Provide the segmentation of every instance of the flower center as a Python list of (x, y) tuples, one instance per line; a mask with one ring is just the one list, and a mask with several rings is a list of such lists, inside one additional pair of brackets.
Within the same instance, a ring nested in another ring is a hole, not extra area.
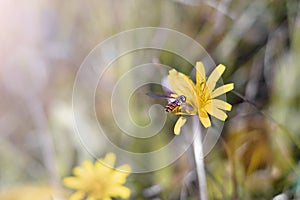
[(207, 86), (204, 84), (200, 85), (200, 86), (197, 91), (198, 105), (200, 109), (204, 107), (205, 107), (205, 106), (208, 102), (211, 97), (211, 95), (209, 91)]

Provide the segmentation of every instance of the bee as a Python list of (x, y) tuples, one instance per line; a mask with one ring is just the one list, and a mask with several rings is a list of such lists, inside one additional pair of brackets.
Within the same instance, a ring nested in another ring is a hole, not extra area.
[(167, 112), (170, 112), (175, 111), (176, 108), (182, 105), (186, 102), (186, 97), (183, 95), (181, 95), (175, 98), (170, 98), (169, 96), (168, 101), (167, 105), (166, 105), (164, 110)]
[(168, 102), (164, 108), (165, 112), (172, 113), (176, 113), (180, 112), (181, 107), (185, 109), (192, 110), (192, 106), (186, 103), (186, 97), (184, 95), (180, 95), (176, 97), (169, 96), (165, 95), (158, 95), (150, 93), (147, 93), (147, 95), (153, 98), (155, 98), (166, 99)]

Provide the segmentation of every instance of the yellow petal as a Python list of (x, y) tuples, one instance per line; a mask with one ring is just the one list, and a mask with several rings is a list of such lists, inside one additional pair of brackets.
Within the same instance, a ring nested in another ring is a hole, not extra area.
[(212, 99), (210, 102), (212, 105), (213, 106), (220, 109), (228, 111), (230, 111), (232, 107), (232, 105), (224, 101), (217, 99)]
[(104, 164), (110, 166), (110, 167), (114, 167), (114, 166), (116, 159), (116, 155), (113, 153), (107, 153), (104, 159), (103, 160)]
[(98, 177), (99, 176), (104, 176), (109, 173), (114, 169), (114, 166), (113, 166), (109, 164), (104, 162), (104, 160), (97, 160), (95, 163), (95, 171), (93, 177), (96, 173)]
[(223, 121), (225, 121), (227, 117), (227, 116), (225, 112), (221, 110), (216, 107), (212, 106), (212, 104), (207, 104), (205, 107), (206, 111), (211, 115)]
[(82, 176), (84, 176), (85, 173), (83, 169), (79, 167), (75, 167), (73, 170), (73, 174), (79, 177)]
[(212, 98), (218, 97), (219, 96), (225, 93), (230, 91), (234, 88), (234, 84), (233, 83), (229, 83), (231, 84), (228, 84), (221, 86), (213, 91), (211, 97)]
[(197, 62), (196, 65), (196, 82), (197, 84), (202, 82), (206, 80), (206, 77), (205, 70), (204, 66), (202, 62)]
[(198, 88), (200, 88), (206, 80), (206, 75), (204, 66), (202, 62), (197, 62), (196, 65), (196, 84)]
[(181, 127), (185, 124), (187, 119), (185, 117), (181, 116), (182, 117), (179, 117), (174, 127), (174, 133), (175, 135), (179, 135), (180, 133)]
[(128, 198), (129, 197), (131, 192), (129, 188), (122, 186), (114, 186), (116, 187), (112, 187), (110, 191), (111, 196), (116, 197), (124, 198)]
[(95, 200), (97, 199), (93, 196), (90, 196), (86, 199), (89, 200)]
[(197, 107), (197, 103), (195, 91), (195, 86), (193, 82), (189, 77), (182, 73), (178, 72), (174, 69), (173, 69), (169, 71), (168, 79), (171, 86), (174, 91), (177, 95), (184, 95), (186, 98), (187, 103), (191, 103), (193, 105), (191, 106)]
[(116, 172), (111, 176), (115, 184), (119, 184), (121, 185), (125, 183), (126, 181), (126, 179), (129, 174), (118, 172), (116, 174)]
[(198, 111), (199, 118), (203, 126), (206, 128), (210, 127), (211, 125), (210, 119), (207, 113), (208, 112), (206, 112), (202, 110)]
[(78, 189), (82, 187), (82, 181), (80, 181), (80, 179), (76, 177), (67, 177), (63, 179), (63, 184), (68, 187), (76, 189)]
[(213, 71), (208, 78), (207, 82), (207, 86), (210, 92), (212, 92), (216, 85), (216, 83), (224, 72), (226, 68), (224, 65), (220, 64), (213, 70)]
[(76, 192), (70, 196), (69, 200), (80, 200), (84, 199), (85, 195), (85, 193), (81, 191), (78, 191)]
[(83, 162), (82, 165), (83, 169), (85, 172), (86, 173), (93, 173), (94, 171), (94, 166), (92, 162), (88, 160), (87, 160)]
[(126, 179), (129, 174), (130, 174), (131, 170), (130, 166), (128, 165), (123, 165), (117, 168), (116, 169), (113, 173), (112, 175), (112, 179), (113, 179), (115, 183), (122, 184), (126, 182)]

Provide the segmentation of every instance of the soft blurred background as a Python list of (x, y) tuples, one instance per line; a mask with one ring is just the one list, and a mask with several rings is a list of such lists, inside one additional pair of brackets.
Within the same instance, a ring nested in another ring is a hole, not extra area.
[[(185, 34), (199, 42), (208, 52), (216, 63), (222, 63), (228, 67), (222, 81), (235, 83), (235, 93), (229, 93), (226, 100), (234, 105), (218, 143), (206, 158), (207, 186), (209, 199), (300, 199), (300, 122), (300, 89), (298, 81), (300, 77), (300, 4), (298, 0), (155, 0), (99, 0), (85, 1), (31, 0), (25, 1), (3, 0), (0, 3), (0, 54), (1, 58), (0, 75), (0, 199), (66, 199), (70, 191), (61, 185), (61, 178), (71, 175), (73, 167), (88, 159), (93, 159), (74, 136), (72, 113), (72, 89), (77, 70), (90, 51), (99, 43), (113, 35), (129, 29), (148, 26), (170, 28)], [(197, 199), (197, 182), (191, 159), (191, 153), (187, 152), (172, 165), (154, 172), (142, 174), (132, 174), (126, 184), (132, 190), (131, 199)], [(192, 70), (190, 66), (169, 53), (161, 52), (156, 61), (188, 73)], [(164, 140), (169, 141), (173, 136), (171, 131), (153, 139), (147, 148), (146, 143), (131, 146), (131, 151), (142, 152), (153, 150), (152, 144), (159, 146)], [(108, 127), (114, 124), (105, 114), (105, 110), (98, 107), (97, 114), (105, 119)], [(146, 103), (136, 103), (136, 107), (153, 104), (152, 100), (136, 97), (136, 102), (146, 101)], [(168, 115), (167, 125), (171, 130), (176, 118)], [(105, 149), (101, 149), (101, 141), (91, 141), (91, 145), (99, 146), (99, 152), (105, 154)], [(147, 119), (137, 113), (134, 118), (147, 125)], [(102, 97), (103, 105), (111, 105)], [(113, 137), (117, 138), (119, 132), (113, 132)], [(92, 127), (88, 135), (95, 134)], [(158, 91), (153, 86), (150, 90)]]

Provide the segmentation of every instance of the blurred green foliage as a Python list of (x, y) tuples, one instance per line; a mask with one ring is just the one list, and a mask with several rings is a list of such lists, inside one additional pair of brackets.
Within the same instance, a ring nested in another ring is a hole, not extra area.
[[(0, 22), (2, 33), (0, 34), (2, 63), (0, 69), (0, 131), (0, 186), (1, 190), (0, 199), (27, 199), (25, 194), (31, 193), (31, 199), (50, 199), (39, 194), (43, 191), (57, 193), (47, 186), (40, 189), (45, 184), (60, 188), (60, 178), (71, 174), (71, 169), (86, 159), (93, 159), (74, 135), (72, 113), (72, 89), (77, 70), (85, 57), (98, 43), (117, 33), (130, 29), (148, 26), (174, 29), (193, 38), (207, 50), (216, 63), (222, 63), (227, 66), (224, 82), (235, 82), (235, 91), (243, 95), (244, 99), (232, 93), (226, 96), (233, 108), (219, 142), (206, 158), (206, 167), (209, 199), (270, 199), (278, 195), (285, 195), (289, 199), (300, 199), (299, 159), (300, 155), (300, 90), (298, 81), (300, 77), (300, 3), (296, 0), (258, 0), (254, 1), (238, 0), (171, 0), (167, 1), (129, 0), (71, 1), (42, 1), (32, 0), (24, 2), (12, 2), (5, 0), (1, 4), (0, 9), (3, 16)], [(192, 153), (188, 151), (172, 165), (160, 170), (143, 174), (132, 174), (127, 184), (132, 190), (132, 199), (145, 199), (144, 190), (158, 184), (162, 189), (150, 199), (156, 196), (161, 199), (197, 199), (197, 186)], [(95, 95), (97, 100), (96, 111), (99, 119), (110, 133), (109, 138), (127, 150), (133, 152), (147, 152), (157, 150), (173, 139), (172, 130), (176, 117), (169, 115), (165, 126), (157, 136), (141, 141), (130, 141), (125, 137), (120, 137), (119, 130), (106, 108), (110, 106), (109, 92)], [(170, 52), (152, 50), (152, 55), (162, 64), (170, 66), (187, 74), (191, 73), (193, 64)], [(142, 95), (136, 94), (132, 98), (133, 119), (142, 126), (150, 121), (143, 111), (152, 104), (165, 102), (147, 99)], [(121, 76), (131, 66), (146, 62), (153, 62), (153, 56), (141, 61), (129, 56), (120, 61), (120, 68), (109, 72), (108, 80), (114, 80)], [(88, 145), (97, 149), (100, 155), (106, 152), (104, 141), (97, 140), (97, 127), (90, 127), (85, 137), (90, 138)], [(146, 86), (140, 89), (140, 93), (153, 92), (162, 92), (161, 86)], [(159, 162), (161, 158), (148, 162)], [(16, 190), (23, 194), (16, 196)], [(83, 110), (90, 105), (82, 105)], [(88, 121), (90, 116), (82, 116)], [(22, 185), (29, 185), (28, 190)], [(32, 183), (37, 187), (32, 189)], [(129, 87), (130, 83), (123, 88)]]

